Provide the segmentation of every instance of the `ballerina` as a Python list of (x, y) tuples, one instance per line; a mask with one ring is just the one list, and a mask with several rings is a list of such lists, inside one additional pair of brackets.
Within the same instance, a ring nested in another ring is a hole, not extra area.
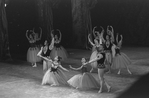
[(56, 56), (58, 56), (62, 57), (62, 61), (66, 60), (68, 56), (67, 52), (64, 47), (60, 45), (61, 40), (62, 36), (61, 32), (58, 28), (57, 30), (59, 33), (60, 37), (58, 39), (58, 35), (55, 35), (54, 38), (54, 48), (52, 50), (50, 55), (53, 60)]
[(62, 58), (58, 56), (57, 55), (54, 59), (54, 61), (50, 59), (48, 60), (46, 57), (45, 59), (52, 63), (52, 65), (46, 72), (43, 77), (42, 81), (42, 85), (49, 84), (51, 86), (52, 86), (67, 85), (68, 87), (67, 78), (65, 72), (69, 72), (70, 71), (63, 67), (62, 66), (60, 61)]
[[(37, 58), (36, 60), (37, 56), (38, 47), (37, 49), (35, 42), (36, 44), (35, 32), (34, 34), (32, 30), (27, 30), (26, 33), (26, 37), (28, 40), (30, 44), (30, 46), (27, 52), (27, 61), (31, 63), (32, 65), (32, 67), (36, 67), (37, 66), (36, 61), (37, 63)], [(29, 33), (31, 34), (28, 34)]]
[[(92, 60), (92, 59), (96, 58), (97, 51), (96, 48), (99, 45), (99, 42), (98, 39), (94, 39), (94, 43), (90, 40), (90, 34), (88, 35), (88, 39), (90, 43), (93, 47), (92, 47), (94, 50), (92, 50), (92, 53), (90, 57), (90, 60)], [(97, 62), (94, 62), (90, 64), (92, 68), (91, 69), (90, 72), (93, 72), (94, 69), (97, 68)], [(94, 43), (95, 43), (95, 44)]]
[(128, 67), (129, 64), (130, 66), (131, 62), (131, 61), (127, 55), (121, 52), (120, 51), (122, 44), (123, 37), (124, 36), (120, 35), (121, 38), (118, 42), (118, 35), (117, 33), (116, 39), (117, 45), (115, 45), (115, 49), (116, 53), (114, 58), (113, 61), (112, 68), (114, 69), (118, 69), (118, 73), (116, 74), (120, 74), (121, 73), (121, 69), (125, 67), (130, 75), (131, 74), (132, 74)]
[[(41, 46), (40, 42), (42, 35), (42, 29), (43, 28), (39, 27), (40, 28), (40, 32), (39, 35), (36, 31), (35, 33), (35, 28), (32, 29), (34, 30), (32, 30), (35, 36), (36, 43), (35, 44), (37, 48), (37, 49), (36, 53), (37, 51), (36, 55), (40, 50)], [(36, 58), (36, 62), (41, 62), (41, 58), (37, 56)], [(33, 67), (37, 67), (35, 64)]]
[(73, 76), (73, 77), (68, 80), (69, 85), (77, 89), (90, 89), (99, 88), (99, 84), (96, 80), (91, 74), (91, 72), (90, 74), (87, 70), (87, 66), (84, 65), (86, 61), (85, 58), (82, 58), (81, 63), (82, 61), (82, 66), (78, 68), (73, 68), (70, 64), (70, 68), (73, 70), (77, 70), (75, 71), (81, 70), (82, 72), (82, 74), (78, 74)]

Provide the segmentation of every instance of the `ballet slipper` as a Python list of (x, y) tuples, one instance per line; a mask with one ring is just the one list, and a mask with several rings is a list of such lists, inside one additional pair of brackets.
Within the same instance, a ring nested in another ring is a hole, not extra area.
[(117, 74), (121, 75), (120, 74), (120, 72), (119, 70)]
[(102, 93), (102, 90), (99, 90), (98, 93)]

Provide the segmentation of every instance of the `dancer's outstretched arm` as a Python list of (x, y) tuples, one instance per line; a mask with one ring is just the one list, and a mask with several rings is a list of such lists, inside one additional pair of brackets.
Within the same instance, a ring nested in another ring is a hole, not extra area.
[(76, 71), (80, 70), (82, 70), (80, 69), (84, 66), (82, 65), (81, 67), (77, 68), (75, 68), (70, 65), (69, 66), (70, 68), (74, 70), (78, 70)]
[(91, 60), (86, 63), (85, 64), (85, 65), (96, 61), (104, 57), (100, 54), (98, 54), (96, 58)]
[(68, 72), (70, 71), (65, 68), (60, 64), (58, 66), (63, 70)]

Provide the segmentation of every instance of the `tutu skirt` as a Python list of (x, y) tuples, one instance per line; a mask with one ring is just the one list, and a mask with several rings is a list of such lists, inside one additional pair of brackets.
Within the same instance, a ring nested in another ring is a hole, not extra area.
[(43, 60), (43, 71), (46, 72), (50, 67), (51, 69), (52, 63), (51, 62)]
[(122, 52), (120, 56), (119, 54), (114, 57), (113, 60), (112, 68), (115, 69), (124, 68), (125, 67), (126, 69), (126, 66), (131, 64), (131, 61), (127, 55), (123, 53)]
[(58, 47), (60, 48), (55, 47), (53, 48), (50, 54), (50, 56), (53, 60), (56, 56), (58, 56), (62, 57), (62, 61), (66, 60), (68, 56), (67, 51), (65, 50), (63, 46)]
[(50, 68), (49, 68), (44, 75), (42, 81), (42, 85), (46, 84), (53, 85), (68, 85), (67, 80), (67, 78), (64, 72), (59, 68), (58, 68), (56, 72), (52, 72)]
[(27, 52), (27, 61), (31, 63), (36, 63), (37, 62), (37, 58), (39, 58), (37, 55), (37, 54), (39, 51), (40, 50), (36, 47), (30, 47)]
[(100, 87), (99, 84), (93, 76), (89, 73), (82, 73), (84, 74), (79, 74), (75, 75), (67, 81), (69, 85), (70, 85), (75, 88), (82, 89), (87, 89), (85, 90), (90, 89), (95, 89)]
[[(97, 51), (96, 50), (93, 52), (92, 53), (90, 57), (90, 60), (95, 59), (97, 56)], [(96, 61), (91, 63), (90, 64), (92, 68), (97, 68), (97, 62)]]

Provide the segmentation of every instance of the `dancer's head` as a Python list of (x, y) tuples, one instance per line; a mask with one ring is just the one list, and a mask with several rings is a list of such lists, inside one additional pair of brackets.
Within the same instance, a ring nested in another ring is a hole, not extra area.
[(48, 41), (46, 39), (44, 43), (45, 46), (48, 45)]
[(83, 57), (81, 60), (82, 63), (85, 63), (86, 61), (85, 57), (84, 59)]
[(54, 58), (55, 61), (60, 62), (60, 61), (62, 58), (63, 57), (57, 56)]
[(106, 34), (106, 40), (109, 40), (110, 39), (108, 34), (107, 36)]

